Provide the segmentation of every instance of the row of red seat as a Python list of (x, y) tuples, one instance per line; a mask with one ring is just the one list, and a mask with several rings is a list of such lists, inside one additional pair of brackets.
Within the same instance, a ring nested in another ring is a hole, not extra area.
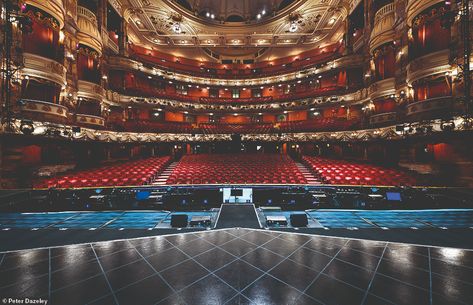
[(336, 160), (318, 157), (304, 156), (303, 160), (310, 169), (326, 183), (330, 184), (353, 185), (416, 185), (416, 179), (403, 171), (371, 165), (351, 162), (343, 160)]
[(185, 155), (180, 161), (167, 180), (166, 184), (263, 184), (305, 184), (307, 182), (304, 176), (297, 167), (294, 161), (287, 156), (278, 154), (201, 154), (199, 155)]
[(63, 188), (92, 187), (115, 186), (127, 186), (144, 185), (150, 183), (160, 173), (166, 168), (170, 161), (170, 156), (164, 157), (157, 157), (127, 162), (115, 165), (102, 167), (89, 170), (77, 171), (69, 174), (40, 180), (33, 184), (35, 188), (52, 188), (50, 187)]

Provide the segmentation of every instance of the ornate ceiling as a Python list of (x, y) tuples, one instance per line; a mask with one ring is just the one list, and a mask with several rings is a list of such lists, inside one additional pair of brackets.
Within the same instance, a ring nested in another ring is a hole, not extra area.
[[(343, 35), (343, 23), (348, 13), (350, 0), (296, 0), (279, 10), (282, 0), (188, 0), (187, 8), (183, 7), (182, 1), (160, 0), (120, 0), (124, 16), (129, 22), (129, 37), (131, 42), (152, 47), (171, 53), (175, 50), (190, 49), (207, 49), (223, 57), (254, 56), (260, 49), (269, 47), (288, 48), (300, 47), (308, 49), (333, 43), (341, 39)], [(224, 20), (233, 15), (243, 16), (246, 21), (238, 22), (229, 22)], [(215, 15), (214, 19), (207, 17), (207, 12)], [(254, 16), (263, 13), (260, 18)]]

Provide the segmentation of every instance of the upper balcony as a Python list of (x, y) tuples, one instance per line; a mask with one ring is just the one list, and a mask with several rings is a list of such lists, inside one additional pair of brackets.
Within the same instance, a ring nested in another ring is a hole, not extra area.
[(23, 52), (32, 54), (53, 60), (59, 63), (63, 63), (64, 59), (64, 53), (63, 36), (61, 32), (61, 21), (57, 19), (46, 11), (39, 8), (28, 5), (23, 11), (32, 21), (31, 26), (32, 30), (31, 32), (23, 31), (22, 38)]
[(102, 53), (102, 48), (103, 46), (101, 34), (99, 33), (97, 20), (96, 16), (93, 12), (86, 8), (78, 5), (77, 10), (77, 17), (78, 15), (77, 23), (79, 30), (77, 33), (77, 37), (79, 41), (79, 43), (87, 46), (95, 50), (100, 54)]
[(296, 71), (297, 73), (285, 71), (273, 76), (263, 76), (260, 74), (255, 74), (250, 78), (242, 78), (222, 79), (211, 77), (195, 76), (174, 72), (169, 72), (145, 65), (141, 62), (120, 56), (112, 56), (108, 58), (108, 66), (110, 70), (131, 71), (139, 71), (140, 74), (145, 75), (152, 79), (161, 78), (178, 83), (189, 84), (193, 86), (212, 87), (235, 87), (239, 88), (275, 85), (282, 83), (287, 83), (300, 80), (310, 76), (314, 78), (322, 76), (325, 74), (342, 69), (346, 70), (360, 68), (363, 64), (363, 57), (360, 55), (348, 55), (336, 59), (326, 64)]
[(369, 96), (372, 100), (395, 94), (395, 79), (393, 76), (392, 78), (388, 78), (374, 83), (368, 88)]
[[(451, 40), (451, 26), (448, 21), (447, 15), (448, 16), (450, 8), (442, 4), (440, 4), (429, 8), (417, 15), (413, 18), (411, 27), (408, 32), (408, 56), (410, 61), (414, 60), (423, 56), (436, 52), (450, 48)], [(421, 3), (425, 1), (417, 1)]]
[(374, 25), (371, 33), (370, 42), (370, 52), (372, 52), (379, 46), (388, 42), (392, 41), (394, 38), (394, 31), (393, 27), (395, 23), (395, 7), (393, 2), (382, 7), (376, 12), (375, 17)]
[(241, 64), (222, 64), (210, 62), (205, 62), (189, 59), (181, 58), (157, 51), (153, 50), (149, 50), (135, 45), (130, 46), (131, 57), (145, 63), (152, 64), (157, 68), (168, 72), (183, 73), (189, 76), (195, 76), (208, 78), (227, 79), (245, 79), (254, 77), (256, 75), (264, 76), (279, 75), (283, 73), (295, 72), (315, 66), (340, 57), (343, 52), (343, 46), (338, 43), (333, 45), (308, 51), (295, 56), (286, 57), (269, 61), (264, 61), (255, 63)]
[(62, 0), (26, 0), (25, 2), (28, 6), (32, 6), (37, 8), (45, 12), (58, 21), (59, 25), (59, 29), (62, 29), (64, 27), (65, 19), (65, 8)]
[(29, 53), (23, 53), (24, 65), (21, 71), (22, 75), (27, 75), (30, 77), (35, 77), (48, 80), (62, 86), (66, 83), (66, 68), (61, 64), (56, 61), (49, 58), (44, 57)]
[(415, 0), (408, 0), (407, 9), (407, 22), (408, 26), (412, 26), (413, 22), (414, 19), (420, 14), (424, 11), (433, 6), (439, 3), (446, 2), (443, 0), (421, 0), (423, 1)]
[(444, 73), (450, 71), (451, 67), (449, 63), (449, 55), (450, 51), (447, 49), (437, 52), (431, 53), (416, 59), (410, 62), (406, 68), (407, 72), (406, 80), (408, 84), (412, 84), (415, 81), (432, 75)]

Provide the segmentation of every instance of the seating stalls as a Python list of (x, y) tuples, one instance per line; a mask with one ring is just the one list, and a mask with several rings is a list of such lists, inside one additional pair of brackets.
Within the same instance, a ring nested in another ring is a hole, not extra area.
[(169, 184), (269, 184), (307, 184), (306, 179), (296, 166), (295, 162), (286, 155), (274, 154), (200, 154), (198, 155), (186, 155), (182, 158), (169, 177), (166, 183)]
[(103, 167), (91, 170), (86, 170), (74, 172), (66, 175), (45, 179), (34, 183), (34, 188), (49, 188), (53, 187), (58, 188), (98, 187), (113, 186), (129, 186), (144, 185), (150, 183), (157, 175), (163, 171), (170, 162), (170, 156), (164, 157), (157, 157), (138, 160), (110, 166)]
[(321, 177), (324, 182), (328, 184), (353, 185), (415, 185), (416, 181), (415, 178), (402, 171), (365, 164), (357, 163), (341, 160), (336, 160), (318, 157), (304, 156), (303, 160), (307, 167), (313, 171), (316, 174)]

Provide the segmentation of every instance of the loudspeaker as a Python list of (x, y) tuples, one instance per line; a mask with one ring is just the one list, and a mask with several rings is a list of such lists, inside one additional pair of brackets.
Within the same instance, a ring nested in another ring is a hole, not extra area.
[(399, 132), (403, 132), (404, 130), (404, 126), (402, 125), (397, 125), (396, 127), (396, 131)]
[(75, 126), (72, 127), (72, 132), (75, 133), (81, 132), (81, 127)]
[(307, 214), (302, 214), (298, 213), (300, 214), (291, 214), (290, 217), (290, 221), (292, 226), (295, 227), (306, 227), (308, 224)]
[(174, 227), (180, 228), (185, 227), (187, 227), (188, 223), (188, 215), (186, 214), (180, 214), (176, 215), (171, 215), (171, 226)]

